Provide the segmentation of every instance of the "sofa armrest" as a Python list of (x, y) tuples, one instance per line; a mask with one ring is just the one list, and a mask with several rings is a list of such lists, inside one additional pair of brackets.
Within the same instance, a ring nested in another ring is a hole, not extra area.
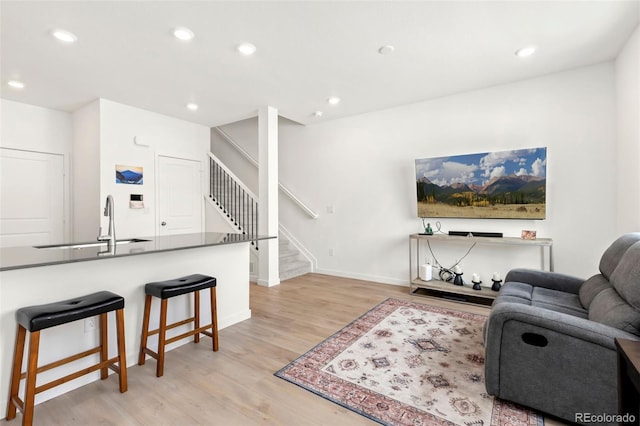
[(509, 270), (504, 282), (519, 282), (529, 284), (536, 287), (541, 287), (573, 294), (578, 294), (579, 289), (585, 280), (583, 279), (564, 274), (553, 272), (520, 268)]
[(516, 303), (504, 303), (494, 306), (487, 321), (485, 332), (485, 386), (489, 394), (533, 408), (576, 423), (575, 413), (587, 412), (617, 413), (617, 357), (614, 338), (620, 337), (638, 341), (639, 337), (612, 327), (567, 314)]
[[(570, 338), (574, 338), (591, 344), (595, 344), (615, 351), (614, 338), (623, 338), (633, 340), (640, 340), (638, 336), (613, 327), (583, 318), (542, 308), (516, 303), (502, 303), (493, 307), (487, 320), (485, 340), (485, 347), (498, 347), (502, 338), (502, 331), (506, 322), (511, 321), (516, 321), (560, 333)], [(499, 344), (494, 345), (495, 341)]]

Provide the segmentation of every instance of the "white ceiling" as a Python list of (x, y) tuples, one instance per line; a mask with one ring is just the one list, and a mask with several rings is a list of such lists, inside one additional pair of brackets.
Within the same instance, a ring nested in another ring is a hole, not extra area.
[[(640, 1), (397, 1), (375, 2), (353, 1), (282, 2), (260, 1), (1, 1), (1, 98), (70, 112), (99, 97), (213, 127), (255, 116), (260, 105), (276, 106), (280, 115), (300, 123), (309, 124), (529, 78), (614, 59), (640, 20)], [(64, 28), (78, 36), (78, 42), (67, 46), (49, 36), (53, 28)], [(170, 32), (177, 26), (189, 27), (197, 36), (189, 43), (176, 40)], [(243, 40), (257, 45), (257, 52), (251, 57), (240, 56), (234, 49)], [(538, 45), (537, 54), (527, 59), (516, 58), (514, 50), (528, 44)], [(7, 87), (6, 81), (19, 78), (27, 86), (20, 91)], [(384, 56), (377, 52), (382, 45), (394, 45), (395, 53)], [(335, 95), (343, 100), (338, 106), (327, 105), (327, 97)], [(191, 100), (201, 107), (195, 112), (184, 107)], [(323, 117), (313, 117), (314, 111), (323, 111)]]

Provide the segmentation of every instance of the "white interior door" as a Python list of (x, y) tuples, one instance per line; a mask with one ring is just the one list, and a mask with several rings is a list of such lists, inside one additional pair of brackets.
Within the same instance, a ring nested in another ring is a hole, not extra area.
[(190, 233), (199, 233), (203, 231), (203, 203), (201, 169), (201, 163), (197, 161), (163, 156), (159, 156), (158, 163), (158, 195), (159, 227), (159, 235), (164, 235)]
[(62, 155), (4, 148), (0, 148), (0, 247), (39, 245), (61, 243), (64, 238), (64, 159)]

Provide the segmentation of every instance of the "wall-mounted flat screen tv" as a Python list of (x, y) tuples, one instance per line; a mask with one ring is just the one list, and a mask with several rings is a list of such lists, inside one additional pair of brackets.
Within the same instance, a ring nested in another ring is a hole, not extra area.
[(482, 218), (505, 219), (546, 219), (546, 147), (429, 158), (415, 159), (418, 218)]

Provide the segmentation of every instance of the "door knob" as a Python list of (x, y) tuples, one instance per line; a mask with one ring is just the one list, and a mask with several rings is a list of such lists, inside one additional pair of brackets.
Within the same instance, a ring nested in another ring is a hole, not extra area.
[(164, 221), (162, 221), (161, 224), (161, 226), (166, 226), (166, 222)]

